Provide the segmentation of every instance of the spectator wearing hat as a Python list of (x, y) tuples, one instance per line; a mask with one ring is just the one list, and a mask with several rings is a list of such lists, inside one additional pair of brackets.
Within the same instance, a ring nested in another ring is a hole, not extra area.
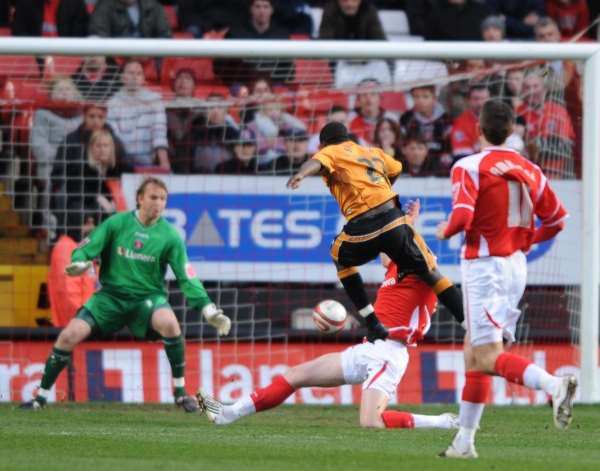
[(487, 42), (500, 42), (505, 40), (506, 29), (505, 28), (505, 21), (503, 17), (495, 15), (490, 15), (483, 20), (481, 24), (481, 35), (483, 40)]
[(176, 73), (172, 85), (174, 98), (165, 104), (167, 121), (167, 139), (169, 143), (169, 158), (173, 173), (187, 173), (194, 149), (192, 134), (193, 123), (202, 115), (204, 102), (194, 97), (197, 84), (195, 72), (188, 68), (180, 68)]
[(259, 173), (267, 173), (277, 175), (292, 175), (298, 171), (302, 164), (311, 157), (308, 151), (309, 136), (304, 128), (291, 128), (280, 132), (284, 140), (285, 149), (285, 153), (269, 164), (259, 168)]
[(235, 142), (233, 146), (233, 158), (219, 164), (215, 169), (215, 174), (255, 174), (257, 171), (257, 146), (255, 133), (249, 129), (242, 129), (239, 134), (239, 138)]

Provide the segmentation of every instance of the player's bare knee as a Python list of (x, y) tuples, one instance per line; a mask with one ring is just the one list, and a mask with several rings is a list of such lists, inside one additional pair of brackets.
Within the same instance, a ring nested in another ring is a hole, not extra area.
[(67, 327), (60, 333), (58, 338), (56, 342), (56, 345), (59, 349), (69, 351), (73, 349), (77, 344), (81, 342), (82, 338), (82, 334), (76, 328), (72, 327)]
[(362, 417), (361, 415), (360, 420), (360, 427), (363, 428), (384, 428), (385, 426), (380, 416), (370, 415)]
[(159, 333), (164, 337), (170, 338), (175, 337), (181, 335), (181, 331), (179, 325), (177, 321), (169, 321), (171, 322), (166, 322), (161, 325)]

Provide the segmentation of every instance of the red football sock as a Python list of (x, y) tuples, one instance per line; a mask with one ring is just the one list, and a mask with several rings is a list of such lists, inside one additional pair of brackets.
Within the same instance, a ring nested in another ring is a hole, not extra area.
[(390, 410), (388, 411), (384, 411), (381, 416), (386, 428), (414, 428), (414, 419), (412, 413), (397, 411)]
[(524, 384), (523, 377), (524, 372), (529, 365), (532, 364), (532, 361), (514, 354), (503, 352), (497, 358), (495, 364), (495, 370), (497, 374), (503, 377), (510, 382), (521, 385)]
[(465, 384), (462, 393), (462, 400), (472, 403), (484, 403), (487, 401), (491, 388), (491, 377), (484, 373), (476, 371), (469, 371), (465, 373)]
[(275, 407), (285, 401), (295, 390), (287, 381), (283, 376), (279, 375), (274, 378), (271, 384), (263, 388), (259, 388), (252, 393), (250, 397), (254, 403), (256, 411), (258, 412)]

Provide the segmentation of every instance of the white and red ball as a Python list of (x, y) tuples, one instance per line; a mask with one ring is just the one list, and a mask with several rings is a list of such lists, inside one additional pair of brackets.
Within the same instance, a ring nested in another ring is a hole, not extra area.
[(313, 310), (312, 317), (318, 329), (325, 333), (333, 333), (342, 329), (346, 322), (347, 316), (347, 312), (344, 306), (337, 301), (328, 299), (320, 302)]

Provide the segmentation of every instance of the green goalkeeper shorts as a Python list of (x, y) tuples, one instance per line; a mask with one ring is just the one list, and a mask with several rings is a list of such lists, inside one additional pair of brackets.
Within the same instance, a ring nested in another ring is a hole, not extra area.
[(151, 328), (151, 318), (153, 313), (160, 308), (171, 308), (166, 297), (160, 294), (156, 294), (136, 299), (125, 299), (101, 290), (96, 293), (85, 303), (84, 308), (78, 312), (77, 317), (90, 324), (94, 335), (109, 336), (127, 326), (134, 337), (140, 339), (161, 337)]

